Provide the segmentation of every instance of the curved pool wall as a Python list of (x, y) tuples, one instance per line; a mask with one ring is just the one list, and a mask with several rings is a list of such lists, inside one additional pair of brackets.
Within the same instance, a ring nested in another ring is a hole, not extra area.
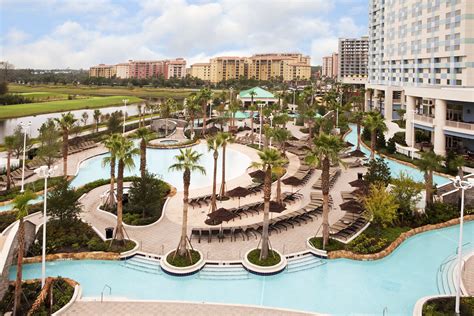
[[(325, 260), (325, 264), (305, 270), (290, 273), (286, 272), (266, 277), (249, 274), (247, 279), (231, 280), (218, 279), (210, 280), (201, 278), (199, 273), (188, 277), (173, 277), (169, 275), (138, 271), (127, 267), (125, 262), (113, 261), (60, 261), (47, 263), (47, 275), (69, 277), (81, 283), (83, 297), (99, 297), (106, 283), (112, 288), (112, 296), (138, 300), (171, 300), (260, 305), (342, 315), (359, 315), (376, 314), (381, 315), (386, 307), (389, 315), (410, 315), (417, 300), (421, 297), (438, 293), (437, 276), (440, 266), (444, 261), (455, 253), (458, 237), (459, 225), (447, 228), (423, 233), (410, 238), (391, 254), (383, 259), (375, 261), (355, 261), (347, 259)], [(467, 222), (464, 227), (465, 244), (464, 253), (474, 252), (474, 222)], [(41, 273), (41, 264), (26, 264), (24, 268), (23, 275), (25, 279), (39, 278)], [(14, 266), (10, 272), (10, 279), (14, 280), (16, 272)]]
[[(378, 158), (383, 158), (388, 165), (390, 169), (392, 177), (398, 177), (402, 171), (404, 172), (413, 179), (420, 182), (425, 182), (424, 178), (424, 174), (418, 169), (408, 166), (397, 161), (386, 157), (381, 157), (378, 155), (375, 156)], [(357, 141), (357, 128), (355, 124), (350, 124), (351, 131), (347, 136), (346, 134), (345, 140), (350, 142), (354, 145), (352, 150), (356, 149)], [(438, 186), (450, 182), (450, 178), (436, 174), (435, 173), (433, 177), (434, 183)], [(361, 144), (361, 151), (365, 153), (368, 158), (370, 155), (370, 150)]]
[[(182, 172), (174, 171), (170, 171), (169, 168), (175, 161), (174, 157), (179, 154), (179, 149), (153, 149), (149, 148), (147, 151), (147, 167), (148, 171), (157, 175), (180, 191), (183, 189)], [(80, 166), (77, 174), (72, 182), (72, 186), (79, 187), (90, 182), (100, 179), (108, 179), (110, 175), (109, 167), (104, 167), (101, 160), (109, 154), (103, 154), (84, 161)], [(202, 155), (200, 163), (206, 170), (206, 174), (203, 175), (197, 172), (192, 173), (191, 180), (190, 189), (195, 189), (212, 185), (213, 160), (212, 156), (212, 152), (208, 152), (206, 144), (198, 144), (192, 148)], [(226, 151), (226, 180), (232, 179), (244, 174), (251, 163), (251, 159), (246, 155), (229, 147)], [(125, 171), (125, 176), (139, 175), (140, 156), (134, 157), (135, 168)], [(217, 180), (219, 184), (221, 177), (221, 170), (222, 148), (219, 152)]]

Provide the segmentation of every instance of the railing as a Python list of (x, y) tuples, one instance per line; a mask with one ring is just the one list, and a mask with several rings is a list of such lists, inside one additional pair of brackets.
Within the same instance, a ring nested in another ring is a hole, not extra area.
[(112, 290), (110, 286), (106, 284), (105, 284), (101, 293), (101, 303), (103, 302), (103, 298), (105, 289), (108, 288), (109, 290), (109, 295), (111, 295), (111, 290)]
[(415, 121), (419, 121), (432, 124), (434, 119), (435, 118), (430, 117), (417, 114), (415, 114), (414, 117)]
[(453, 121), (448, 121), (450, 120), (446, 121), (446, 126), (462, 129), (464, 129), (474, 131), (474, 124), (461, 122)]
[(384, 307), (383, 312), (383, 316), (386, 316), (384, 315), (388, 314), (388, 307), (386, 307), (388, 306)]

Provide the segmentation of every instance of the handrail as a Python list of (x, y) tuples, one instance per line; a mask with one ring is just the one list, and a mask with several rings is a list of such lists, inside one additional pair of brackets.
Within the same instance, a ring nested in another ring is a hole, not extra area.
[(386, 305), (383, 310), (383, 316), (387, 315), (385, 314), (388, 313), (388, 308)]
[(103, 297), (105, 289), (108, 288), (109, 290), (109, 295), (111, 295), (111, 293), (112, 289), (109, 285), (105, 284), (101, 293), (101, 304), (103, 301)]

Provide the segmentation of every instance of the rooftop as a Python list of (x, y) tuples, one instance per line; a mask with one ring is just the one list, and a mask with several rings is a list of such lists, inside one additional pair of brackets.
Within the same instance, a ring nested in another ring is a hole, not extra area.
[(250, 89), (242, 91), (239, 93), (239, 97), (242, 99), (243, 98), (252, 98), (251, 93), (254, 92), (255, 92), (254, 99), (272, 99), (276, 97), (270, 92), (259, 87), (255, 87)]

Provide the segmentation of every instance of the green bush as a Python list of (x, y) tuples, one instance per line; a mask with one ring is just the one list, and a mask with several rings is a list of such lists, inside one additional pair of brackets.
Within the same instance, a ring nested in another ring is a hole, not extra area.
[[(438, 298), (430, 300), (424, 304), (422, 314), (424, 316), (435, 316), (454, 315), (455, 299), (454, 297), (450, 297), (446, 298)], [(474, 297), (462, 297), (460, 307), (460, 315), (467, 316), (474, 316)]]
[(348, 245), (348, 249), (356, 253), (363, 254), (375, 253), (380, 251), (389, 245), (388, 239), (382, 238), (369, 237), (363, 234), (361, 234)]

